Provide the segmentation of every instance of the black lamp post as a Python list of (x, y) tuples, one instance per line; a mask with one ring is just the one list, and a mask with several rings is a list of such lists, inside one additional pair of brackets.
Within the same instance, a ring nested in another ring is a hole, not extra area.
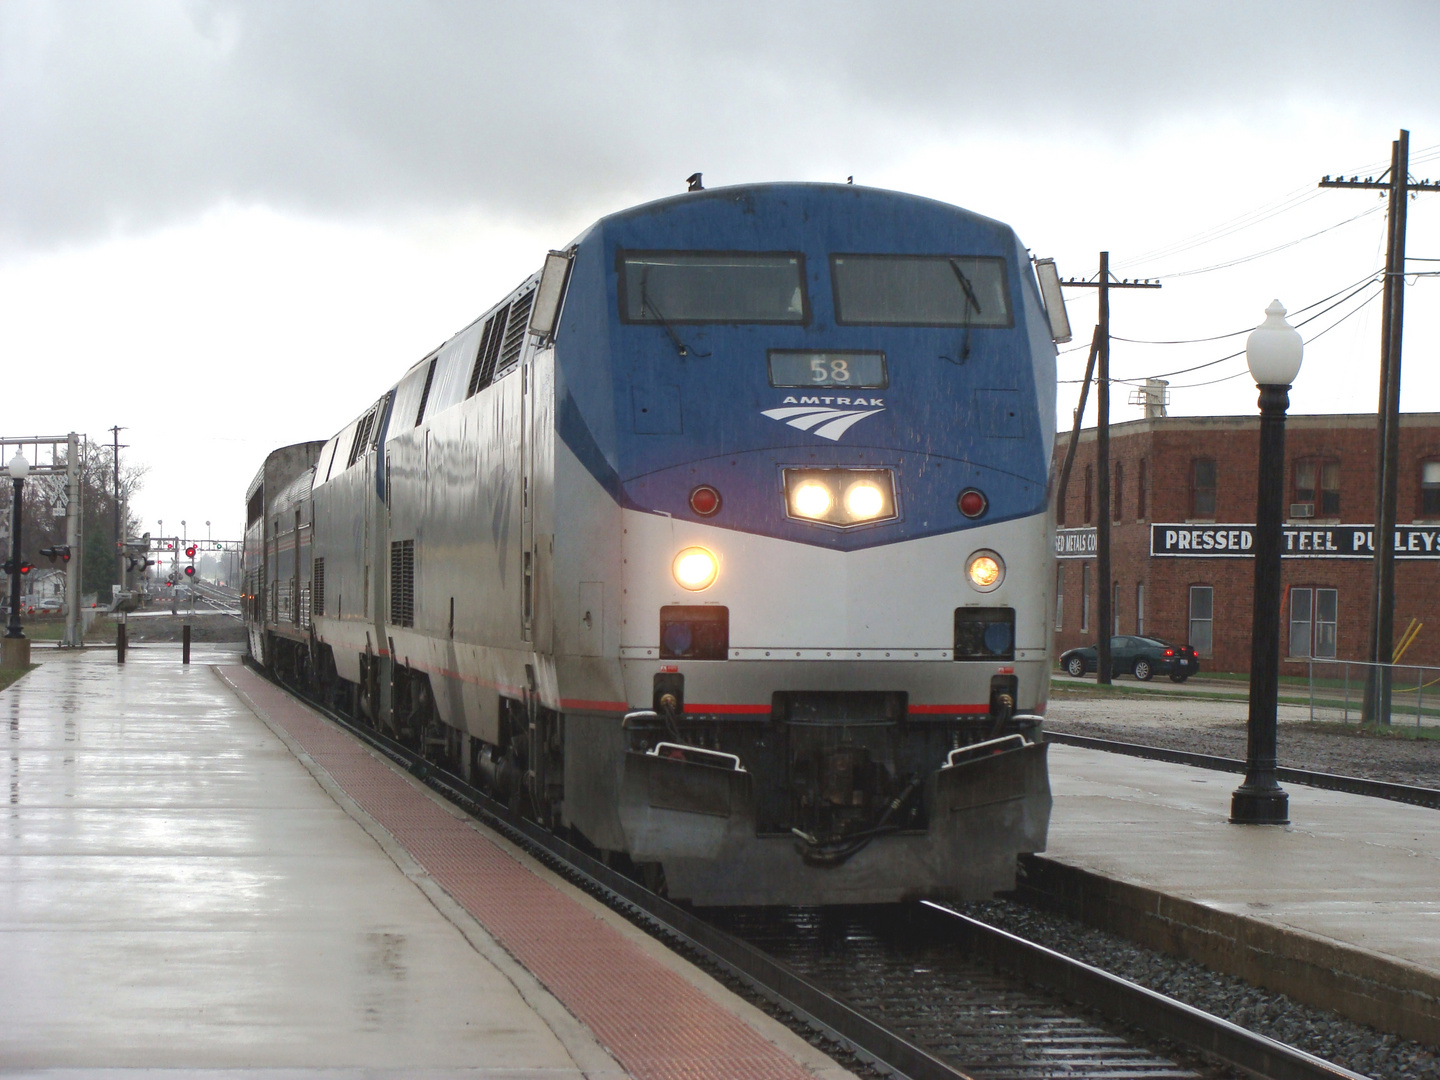
[(13, 459), (9, 462), (8, 471), (13, 483), (12, 538), (12, 550), (10, 564), (10, 579), (11, 607), (8, 628), (5, 637), (9, 639), (24, 639), (20, 619), (22, 566), (22, 494), (24, 481), (28, 473), (29, 465), (22, 452), (17, 450)]
[(1283, 525), (1285, 415), (1289, 404), (1288, 392), (1302, 364), (1303, 344), (1300, 334), (1284, 320), (1286, 309), (1277, 299), (1266, 309), (1267, 319), (1247, 338), (1247, 363), (1259, 389), (1260, 427), (1259, 473), (1255, 537), (1255, 556), (1246, 776), (1243, 784), (1232, 793), (1231, 823), (1284, 825), (1288, 823), (1288, 795), (1276, 782), (1277, 746), (1277, 713)]

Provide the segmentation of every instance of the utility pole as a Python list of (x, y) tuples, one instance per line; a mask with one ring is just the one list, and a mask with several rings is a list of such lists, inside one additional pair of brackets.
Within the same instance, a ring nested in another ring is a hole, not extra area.
[(66, 545), (71, 553), (70, 565), (66, 569), (66, 625), (62, 642), (65, 647), (78, 647), (82, 645), (80, 606), (83, 558), (80, 527), (81, 499), (79, 448), (79, 434), (71, 431), (67, 437), (65, 484), (66, 502)]
[[(1386, 265), (1383, 287), (1380, 388), (1377, 415), (1377, 493), (1374, 515), (1374, 539), (1373, 596), (1368, 657), (1373, 664), (1390, 664), (1394, 656), (1394, 538), (1398, 506), (1398, 470), (1399, 406), (1402, 352), (1407, 205), (1411, 192), (1440, 191), (1440, 183), (1409, 181), (1409, 131), (1402, 129), (1393, 144), (1388, 178), (1323, 177), (1320, 188), (1358, 188), (1388, 192)], [(1389, 667), (1372, 667), (1367, 670), (1366, 691), (1362, 709), (1363, 723), (1390, 723), (1391, 673)]]
[(1159, 289), (1160, 283), (1149, 280), (1113, 280), (1109, 268), (1109, 251), (1099, 253), (1099, 269), (1097, 280), (1089, 282), (1072, 279), (1061, 283), (1066, 286), (1099, 288), (1099, 315), (1095, 354), (1098, 358), (1096, 468), (1099, 518), (1097, 524), (1097, 563), (1098, 613), (1101, 631), (1098, 641), (1098, 683), (1109, 685), (1112, 681), (1110, 639), (1114, 630), (1111, 577), (1111, 503), (1109, 451), (1109, 367), (1110, 321), (1109, 295), (1110, 289)]
[(114, 529), (117, 564), (117, 578), (123, 591), (125, 581), (126, 563), (122, 532), (119, 464), (118, 452), (121, 446), (118, 442), (118, 432), (126, 428), (115, 426), (111, 429), (112, 435), (114, 490)]

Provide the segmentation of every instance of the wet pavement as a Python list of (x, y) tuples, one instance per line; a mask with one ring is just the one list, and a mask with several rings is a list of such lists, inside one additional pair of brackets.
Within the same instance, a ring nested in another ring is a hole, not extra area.
[(8, 802), (0, 853), (0, 1075), (92, 1076), (118, 1069), (238, 1070), (224, 1075), (404, 1075), (557, 1078), (622, 1074), (584, 1028), (462, 912), (454, 912), (402, 851), (347, 810), (206, 664), (236, 662), (234, 650), (197, 646), (187, 668), (175, 647), (134, 648), (121, 669), (109, 650), (37, 651), (38, 668), (0, 695)]

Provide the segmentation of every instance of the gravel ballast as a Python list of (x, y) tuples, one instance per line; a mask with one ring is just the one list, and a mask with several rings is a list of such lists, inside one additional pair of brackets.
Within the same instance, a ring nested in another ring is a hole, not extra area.
[(1440, 1080), (1440, 1050), (1373, 1030), (1330, 1012), (1313, 1008), (1228, 975), (1217, 973), (1197, 963), (1154, 951), (1065, 917), (1006, 899), (958, 905), (966, 914), (1259, 1033), (1378, 1080)]
[[(1244, 759), (1246, 752), (1247, 701), (1210, 698), (1183, 698), (1148, 691), (1108, 694), (1056, 685), (1047, 710), (1047, 726), (1056, 731), (1163, 747), (1169, 749)], [(1357, 725), (1311, 724), (1305, 708), (1281, 706), (1278, 719), (1278, 759), (1281, 766), (1440, 789), (1440, 739), (1412, 739), (1393, 734), (1369, 734)]]

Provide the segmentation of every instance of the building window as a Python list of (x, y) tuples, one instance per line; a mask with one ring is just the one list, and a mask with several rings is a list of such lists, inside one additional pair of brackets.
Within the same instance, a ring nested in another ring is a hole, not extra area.
[(1121, 623), (1120, 616), (1120, 585), (1118, 581), (1113, 583), (1112, 594), (1112, 625), (1113, 623), (1112, 635), (1119, 635), (1121, 632), (1120, 627)]
[(1123, 493), (1124, 489), (1123, 478), (1123, 464), (1117, 461), (1114, 470), (1113, 500), (1112, 517), (1114, 521), (1121, 521), (1123, 514)]
[(1091, 608), (1090, 591), (1090, 566), (1088, 561), (1082, 562), (1081, 585), (1082, 594), (1081, 599), (1081, 630), (1087, 632), (1090, 628), (1090, 612)]
[(1313, 590), (1291, 588), (1290, 593), (1290, 635), (1288, 656), (1301, 658), (1310, 657), (1310, 653), (1313, 618)]
[(1421, 464), (1420, 517), (1428, 519), (1440, 518), (1440, 461), (1428, 461)]
[(1093, 521), (1093, 467), (1088, 465), (1085, 467), (1083, 499), (1084, 520), (1087, 525)]
[(1295, 468), (1295, 502), (1312, 508), (1309, 514), (1292, 512), (1292, 516), (1338, 517), (1340, 513), (1339, 465), (1337, 461), (1311, 459), (1297, 462)]
[(1138, 462), (1136, 512), (1137, 519), (1144, 520), (1147, 512), (1147, 463), (1145, 458), (1141, 458)]
[(1190, 513), (1191, 518), (1200, 519), (1214, 519), (1216, 507), (1216, 462), (1212, 459), (1197, 459), (1192, 462)]
[(1055, 611), (1054, 628), (1058, 631), (1063, 630), (1064, 585), (1065, 579), (1064, 562), (1057, 562), (1055, 586)]
[(1336, 658), (1337, 651), (1338, 590), (1329, 588), (1292, 588), (1290, 592), (1290, 631), (1289, 656), (1295, 658)]
[(1189, 629), (1188, 642), (1196, 651), (1199, 656), (1207, 658), (1213, 656), (1213, 587), (1200, 585), (1192, 585), (1189, 591)]
[(1145, 585), (1137, 582), (1136, 591), (1136, 633), (1139, 637), (1145, 634)]

